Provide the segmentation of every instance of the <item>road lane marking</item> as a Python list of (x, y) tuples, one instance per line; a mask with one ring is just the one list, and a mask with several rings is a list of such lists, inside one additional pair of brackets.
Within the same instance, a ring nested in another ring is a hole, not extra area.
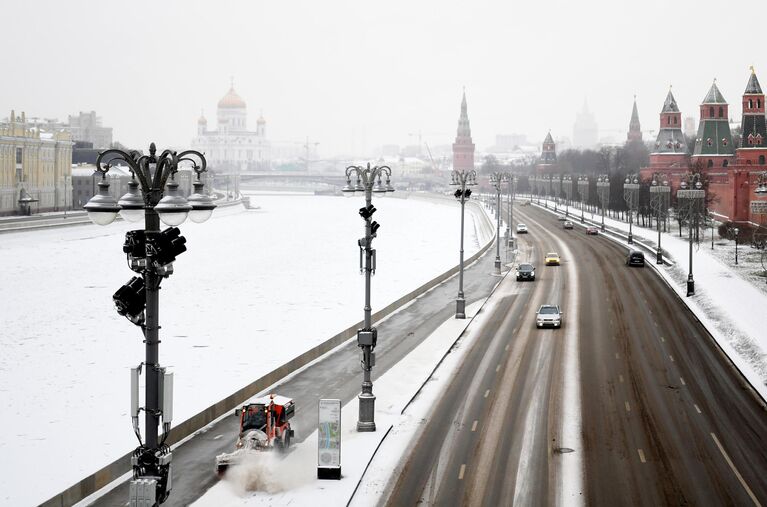
[(694, 404), (694, 407), (699, 414), (703, 414), (702, 413), (700, 409), (697, 405), (698, 404)]
[(665, 341), (664, 337), (661, 336), (660, 338), (661, 342), (665, 342)]
[(669, 354), (669, 359), (670, 357), (671, 362), (674, 362), (674, 358), (673, 355)]
[(619, 353), (616, 352), (615, 355), (616, 359), (619, 359), (620, 357)]
[(759, 502), (752, 491), (746, 483), (742, 476), (735, 466), (717, 438), (713, 432), (710, 434), (715, 443), (728, 464), (749, 496), (756, 506), (761, 506), (760, 502)]
[(212, 439), (214, 440), (217, 440), (223, 437), (223, 435), (221, 434), (216, 436)]
[(501, 366), (501, 364), (498, 364), (495, 370), (497, 373), (500, 370)]
[(624, 379), (622, 375), (619, 375), (619, 380), (622, 384), (624, 381)]
[(624, 402), (626, 411), (629, 412), (631, 411), (629, 402), (627, 401)]
[(464, 464), (462, 464), (460, 468), (460, 469), (458, 477), (459, 480), (462, 480), (464, 476), (466, 465)]
[(485, 391), (484, 398), (487, 398), (489, 394), (490, 390), (489, 389)]
[(686, 386), (686, 384), (685, 380), (681, 377), (680, 378), (681, 383), (684, 387), (685, 384)]
[(477, 427), (478, 421), (479, 420), (475, 420), (472, 425), (471, 431), (474, 432), (475, 432)]
[(646, 463), (646, 461), (644, 453), (642, 449), (638, 449), (638, 453), (640, 460), (642, 463)]
[(508, 351), (509, 349), (509, 345), (508, 343), (505, 347), (505, 350)]

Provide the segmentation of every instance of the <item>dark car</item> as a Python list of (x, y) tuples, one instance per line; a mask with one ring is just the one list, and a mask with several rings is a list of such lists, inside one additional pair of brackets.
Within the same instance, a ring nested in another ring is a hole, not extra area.
[(521, 264), (517, 266), (516, 275), (516, 280), (519, 281), (526, 280), (535, 281), (535, 267), (531, 264)]
[(626, 266), (638, 266), (643, 267), (645, 263), (644, 256), (643, 252), (635, 250), (633, 250), (628, 253), (626, 260)]
[(588, 235), (598, 235), (599, 233), (599, 231), (597, 227), (593, 226), (589, 226), (586, 231)]

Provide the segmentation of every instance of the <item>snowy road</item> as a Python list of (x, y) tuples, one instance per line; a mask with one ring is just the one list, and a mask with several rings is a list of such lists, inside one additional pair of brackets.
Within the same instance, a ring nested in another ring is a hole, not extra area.
[[(529, 225), (531, 233), (521, 238), (522, 260), (528, 254), (537, 261), (537, 282), (520, 284), (507, 278), (498, 290), (509, 295), (500, 301), (440, 400), (435, 404), (388, 498), (388, 505), (450, 505), (571, 504), (578, 500), (587, 505), (756, 505), (767, 502), (766, 455), (767, 411), (704, 329), (651, 269), (629, 269), (624, 265), (625, 249), (600, 237), (587, 236), (581, 228), (564, 232), (559, 222), (545, 211), (517, 206), (515, 216)], [(562, 398), (568, 382), (566, 352), (574, 328), (577, 334), (583, 440), (565, 438)], [(567, 304), (568, 290), (575, 293), (578, 309), (564, 307), (565, 325), (562, 330), (536, 330), (530, 317), (539, 303)], [(558, 496), (572, 478), (563, 477), (564, 463), (578, 454), (583, 467), (583, 490), (580, 499)], [(556, 249), (562, 240), (573, 254), (565, 256), (561, 268), (541, 266), (540, 259), (544, 252)]]

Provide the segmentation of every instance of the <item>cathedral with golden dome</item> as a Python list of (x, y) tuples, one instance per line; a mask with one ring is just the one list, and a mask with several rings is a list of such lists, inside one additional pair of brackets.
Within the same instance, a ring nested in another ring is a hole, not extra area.
[(197, 135), (192, 141), (192, 145), (195, 149), (205, 153), (209, 166), (214, 169), (267, 170), (271, 168), (271, 147), (265, 133), (266, 125), (265, 119), (261, 116), (257, 119), (256, 130), (252, 131), (247, 130), (247, 105), (244, 100), (235, 90), (232, 82), (229, 90), (217, 103), (217, 124), (215, 130), (209, 130), (207, 120), (203, 115), (198, 119), (197, 128)]

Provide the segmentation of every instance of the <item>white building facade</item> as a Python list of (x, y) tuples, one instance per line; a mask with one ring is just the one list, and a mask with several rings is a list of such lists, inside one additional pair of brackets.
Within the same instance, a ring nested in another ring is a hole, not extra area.
[(262, 115), (257, 119), (256, 131), (247, 131), (247, 106), (244, 100), (237, 94), (232, 86), (228, 92), (217, 104), (217, 125), (215, 130), (208, 130), (208, 121), (203, 115), (198, 119), (197, 130), (197, 135), (192, 141), (193, 148), (204, 153), (210, 167), (215, 170), (235, 169), (240, 170), (271, 170), (271, 147), (269, 142), (266, 138), (266, 123)]

